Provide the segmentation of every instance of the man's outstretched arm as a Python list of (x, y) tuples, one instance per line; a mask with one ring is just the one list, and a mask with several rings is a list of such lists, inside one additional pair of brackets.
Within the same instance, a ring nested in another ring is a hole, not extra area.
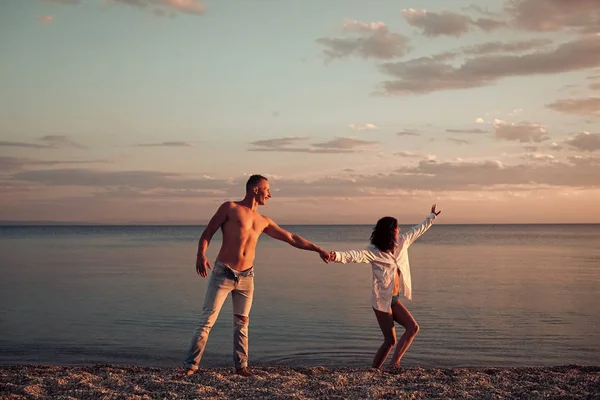
[(268, 225), (263, 232), (275, 239), (285, 242), (295, 247), (300, 249), (318, 252), (323, 261), (328, 262), (329, 260), (329, 253), (318, 246), (296, 234), (291, 233), (280, 227), (273, 221), (269, 217), (264, 217), (268, 220)]
[(212, 268), (205, 254), (211, 239), (222, 224), (226, 221), (227, 217), (228, 211), (231, 206), (230, 201), (222, 204), (211, 219), (201, 235), (198, 246), (196, 265), (196, 272), (203, 277), (207, 277), (207, 270)]

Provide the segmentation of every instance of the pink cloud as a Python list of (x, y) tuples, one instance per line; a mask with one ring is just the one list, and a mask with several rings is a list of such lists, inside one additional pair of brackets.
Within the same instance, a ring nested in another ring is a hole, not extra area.
[(38, 21), (42, 23), (52, 23), (54, 19), (53, 18), (52, 16), (42, 16), (38, 18)]
[(491, 31), (505, 26), (505, 22), (490, 18), (484, 18), (474, 19), (469, 16), (449, 11), (433, 12), (422, 9), (411, 9), (402, 9), (402, 13), (407, 23), (412, 26), (421, 29), (424, 35), (430, 37), (442, 36), (442, 35), (459, 37), (469, 32), (473, 25), (484, 31)]
[(146, 10), (150, 7), (164, 7), (162, 8), (152, 8), (151, 11), (154, 15), (161, 17), (169, 16), (172, 17), (174, 16), (173, 12), (185, 13), (195, 15), (201, 15), (205, 12), (206, 8), (204, 4), (197, 0), (112, 0), (112, 2), (124, 4), (144, 10)]
[(552, 103), (547, 105), (548, 108), (561, 112), (569, 114), (582, 115), (600, 115), (600, 97), (590, 97), (592, 98), (572, 99), (568, 99), (558, 100)]
[(600, 32), (600, 1), (596, 0), (513, 0), (508, 2), (506, 9), (513, 19), (512, 24), (519, 28), (535, 31), (547, 32), (548, 31), (557, 31), (566, 28), (576, 29), (583, 33), (591, 33)]
[(404, 36), (389, 31), (389, 29), (384, 22), (364, 22), (353, 20), (346, 20), (340, 29), (345, 32), (352, 32), (359, 37), (325, 37), (317, 39), (317, 42), (325, 47), (323, 52), (327, 60), (338, 58), (348, 57), (353, 55), (367, 59), (369, 58), (388, 59), (402, 56), (408, 51), (408, 38)]
[(162, 0), (162, 3), (166, 6), (172, 8), (181, 12), (198, 15), (202, 15), (205, 11), (206, 7), (201, 3), (195, 0)]
[(546, 74), (554, 74), (572, 71), (591, 69), (600, 66), (600, 37), (587, 37), (560, 44), (557, 48), (521, 55), (485, 55), (468, 59), (460, 66), (448, 63), (440, 62), (428, 57), (424, 57), (411, 60), (405, 62), (387, 63), (380, 65), (381, 71), (397, 79), (383, 83), (385, 94), (421, 94), (444, 90), (461, 89), (486, 86), (506, 77)]

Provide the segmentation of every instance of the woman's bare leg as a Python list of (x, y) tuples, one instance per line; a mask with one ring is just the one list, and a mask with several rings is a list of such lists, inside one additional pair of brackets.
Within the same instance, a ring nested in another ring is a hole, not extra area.
[(379, 325), (384, 336), (384, 342), (378, 350), (373, 361), (372, 367), (379, 369), (396, 343), (396, 337), (393, 314), (380, 311), (374, 309), (375, 314)]
[(399, 366), (403, 356), (408, 349), (419, 330), (419, 326), (409, 311), (398, 301), (392, 305), (392, 311), (393, 319), (405, 328), (405, 331), (399, 340), (391, 361), (391, 366)]

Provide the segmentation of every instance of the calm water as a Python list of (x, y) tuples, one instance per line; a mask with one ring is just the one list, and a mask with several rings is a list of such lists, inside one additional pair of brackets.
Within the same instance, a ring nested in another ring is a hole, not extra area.
[[(187, 226), (57, 227), (0, 227), (0, 363), (50, 363), (54, 364), (117, 363), (174, 367), (181, 364), (201, 308), (207, 281), (196, 275), (194, 268), (197, 241), (203, 227)], [(402, 363), (407, 366), (449, 367), (454, 366), (520, 366), (569, 364), (600, 364), (600, 225), (435, 225), (410, 248), (414, 295), (413, 302), (404, 301), (422, 328)], [(252, 365), (289, 365), (368, 366), (382, 338), (370, 305), (370, 266), (366, 264), (323, 264), (315, 253), (298, 250), (262, 236), (257, 252), (254, 302), (250, 327), (250, 356)], [(286, 227), (331, 251), (364, 248), (371, 226), (290, 226)], [(201, 367), (232, 366), (231, 303), (228, 299), (212, 332)], [(211, 261), (215, 257), (220, 241), (217, 235), (208, 251)]]

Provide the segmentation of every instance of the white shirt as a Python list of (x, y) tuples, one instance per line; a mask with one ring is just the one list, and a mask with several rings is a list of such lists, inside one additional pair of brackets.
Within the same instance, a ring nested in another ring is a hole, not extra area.
[(393, 254), (381, 251), (371, 243), (365, 250), (353, 250), (342, 252), (335, 252), (335, 260), (332, 261), (345, 264), (350, 263), (371, 263), (373, 274), (372, 307), (380, 311), (387, 312), (391, 312), (391, 302), (393, 294), (394, 282), (397, 270), (400, 270), (400, 284), (405, 298), (412, 299), (410, 266), (408, 256), (408, 247), (432, 225), (436, 217), (435, 213), (430, 213), (420, 225), (416, 225), (403, 234), (399, 234), (398, 241), (398, 245)]

